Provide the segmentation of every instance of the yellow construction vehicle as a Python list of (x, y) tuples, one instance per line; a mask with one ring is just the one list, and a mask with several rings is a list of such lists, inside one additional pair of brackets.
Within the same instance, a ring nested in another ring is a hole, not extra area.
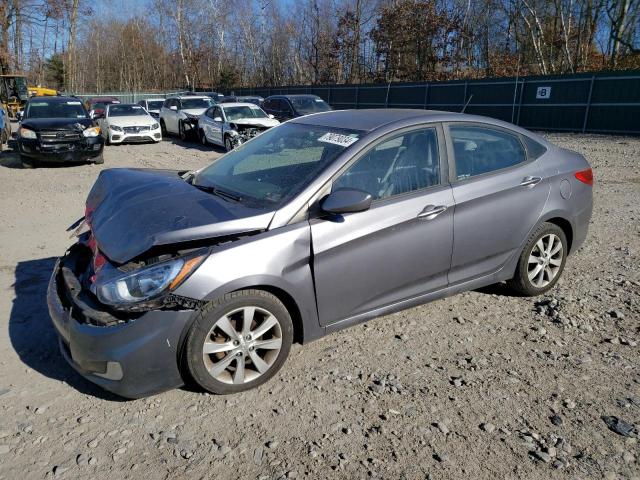
[(15, 118), (18, 111), (22, 110), (27, 100), (29, 95), (27, 87), (26, 77), (24, 75), (4, 74), (0, 76), (0, 100), (5, 109), (12, 118)]
[(54, 96), (58, 95), (58, 91), (57, 90), (39, 86), (29, 86), (28, 89), (29, 96)]

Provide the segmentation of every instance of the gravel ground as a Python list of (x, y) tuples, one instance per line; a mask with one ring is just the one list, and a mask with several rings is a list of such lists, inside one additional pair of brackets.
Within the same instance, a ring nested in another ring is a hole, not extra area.
[[(415, 478), (640, 479), (640, 352), (640, 138), (549, 134), (552, 142), (584, 153), (595, 169), (595, 208), (589, 236), (583, 248), (569, 259), (562, 281), (548, 296), (533, 299), (512, 297), (498, 287), (467, 293), (382, 318), (321, 339), (304, 347), (296, 345), (280, 375), (256, 390), (224, 398), (182, 388), (142, 400), (125, 401), (98, 389), (74, 373), (61, 358), (46, 309), (45, 291), (54, 260), (71, 242), (65, 228), (83, 214), (83, 200), (101, 167), (92, 165), (22, 170), (12, 151), (0, 154), (0, 289), (0, 387), (0, 479), (29, 478), (189, 478)], [(219, 156), (221, 151), (165, 140), (159, 144), (107, 147), (104, 167), (194, 168)]]

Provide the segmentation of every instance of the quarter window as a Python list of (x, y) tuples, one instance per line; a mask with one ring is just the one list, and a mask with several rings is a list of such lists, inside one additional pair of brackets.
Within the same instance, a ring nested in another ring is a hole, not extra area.
[(457, 179), (464, 179), (510, 167), (526, 161), (526, 153), (520, 140), (515, 136), (502, 131), (488, 128), (472, 126), (453, 126), (449, 128), (454, 149)]
[(378, 144), (345, 171), (333, 184), (333, 190), (340, 188), (354, 188), (369, 192), (375, 200), (381, 199), (433, 186), (440, 183), (440, 173), (436, 129), (428, 128), (405, 133)]

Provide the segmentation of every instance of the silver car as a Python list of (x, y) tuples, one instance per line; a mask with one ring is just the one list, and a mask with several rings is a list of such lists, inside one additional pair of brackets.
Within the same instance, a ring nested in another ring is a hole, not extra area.
[(501, 121), (469, 115), (427, 111), (390, 109), (328, 112), (297, 118), (267, 131), (197, 172), (133, 169), (103, 170), (87, 198), (85, 218), (76, 224), (78, 240), (57, 263), (49, 286), (48, 303), (64, 357), (86, 378), (125, 397), (139, 397), (182, 385), (188, 379), (210, 392), (225, 394), (250, 389), (268, 380), (283, 366), (293, 341), (304, 343), (366, 320), (468, 290), (504, 281), (517, 293), (532, 296), (546, 292), (558, 282), (568, 256), (584, 242), (592, 209), (592, 171), (582, 155), (554, 146), (537, 135)]

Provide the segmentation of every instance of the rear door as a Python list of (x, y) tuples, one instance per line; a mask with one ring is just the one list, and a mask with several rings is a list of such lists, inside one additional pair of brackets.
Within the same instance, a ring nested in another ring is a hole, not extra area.
[(331, 188), (355, 188), (367, 191), (373, 196), (374, 202), (368, 211), (332, 217), (319, 217), (311, 220), (314, 276), (316, 287), (320, 324), (327, 325), (369, 312), (375, 309), (413, 298), (434, 290), (446, 287), (453, 239), (453, 198), (440, 154), (444, 149), (442, 132), (439, 127), (429, 126), (388, 135), (362, 155), (335, 179)]
[(518, 253), (522, 245), (537, 222), (549, 195), (549, 184), (539, 163), (529, 160), (520, 136), (512, 131), (484, 124), (472, 123), (451, 123), (445, 126), (450, 154), (450, 174), (455, 202), (453, 254), (449, 282), (453, 284), (494, 273), (500, 270), (513, 255)]

